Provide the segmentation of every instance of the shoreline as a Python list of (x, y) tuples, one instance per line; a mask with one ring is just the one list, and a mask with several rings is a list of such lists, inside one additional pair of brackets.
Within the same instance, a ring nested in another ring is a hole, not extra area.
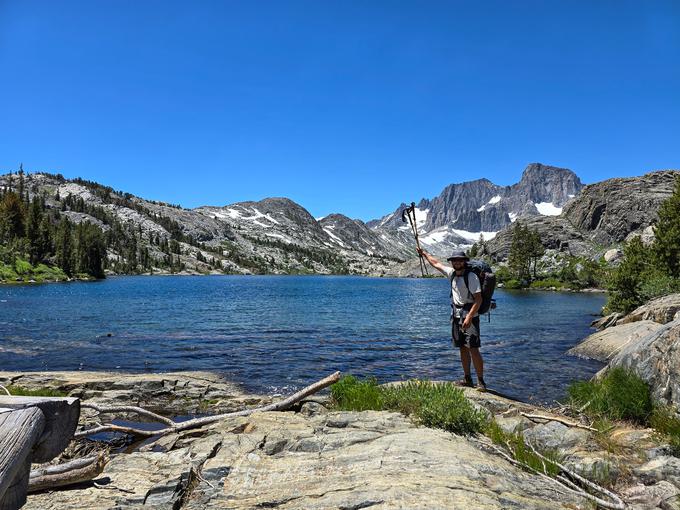
[[(489, 508), (588, 508), (587, 500), (557, 489), (553, 482), (520, 469), (478, 439), (419, 424), (410, 417), (394, 411), (342, 411), (333, 406), (326, 395), (311, 395), (289, 410), (258, 412), (245, 417), (229, 417), (207, 426), (133, 444), (120, 450), (120, 441), (109, 443), (100, 439), (96, 444), (112, 453), (98, 482), (115, 490), (103, 490), (88, 482), (67, 489), (29, 494), (26, 509), (105, 508), (148, 504), (158, 508), (246, 508), (279, 506), (283, 508), (362, 508), (374, 505), (439, 508), (457, 506), (474, 508), (482, 497)], [(463, 395), (480, 411), (489, 415), (506, 434), (518, 433), (538, 447), (559, 451), (566, 466), (589, 477), (607, 473), (598, 480), (630, 502), (653, 499), (660, 490), (670, 486), (667, 473), (676, 460), (659, 452), (661, 447), (649, 430), (620, 424), (608, 432), (611, 443), (616, 445), (618, 454), (613, 457), (594, 432), (568, 424), (574, 421), (557, 410), (529, 404), (463, 387)], [(167, 373), (161, 375), (78, 372), (0, 372), (0, 382), (12, 381), (37, 388), (48, 384), (88, 403), (110, 407), (136, 405), (165, 416), (207, 415), (258, 407), (271, 402), (271, 397), (241, 393), (227, 380), (205, 372)], [(79, 425), (89, 427), (116, 419), (140, 421), (123, 413), (103, 416), (83, 408)], [(70, 452), (76, 452), (92, 442), (86, 439), (73, 441)]]

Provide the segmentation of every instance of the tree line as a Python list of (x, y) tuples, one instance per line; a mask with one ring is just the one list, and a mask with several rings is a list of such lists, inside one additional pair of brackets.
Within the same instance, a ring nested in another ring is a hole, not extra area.
[(75, 224), (55, 210), (46, 207), (45, 195), (35, 195), (31, 198), (27, 189), (23, 168), (20, 168), (15, 178), (11, 173), (7, 184), (0, 192), (0, 257), (4, 264), (13, 265), (18, 257), (26, 259), (33, 265), (42, 263), (59, 266), (69, 277), (79, 273), (98, 278), (104, 277), (104, 261), (106, 254), (106, 244), (101, 230), (93, 224), (86, 222)]

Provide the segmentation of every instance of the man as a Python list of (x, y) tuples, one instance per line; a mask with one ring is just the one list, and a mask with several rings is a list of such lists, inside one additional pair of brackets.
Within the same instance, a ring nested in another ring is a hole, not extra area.
[[(470, 387), (474, 386), (471, 374), (471, 361), (474, 366), (478, 381), (477, 388), (482, 391), (487, 390), (483, 375), (483, 361), (480, 351), (480, 324), (478, 311), (482, 303), (481, 287), (479, 279), (475, 273), (466, 270), (466, 264), (469, 259), (463, 251), (455, 251), (447, 260), (451, 262), (452, 267), (448, 267), (421, 248), (418, 252), (436, 269), (448, 277), (450, 282), (452, 305), (452, 338), (454, 346), (459, 348), (464, 375), (464, 379), (457, 384)], [(467, 287), (464, 279), (467, 271)]]

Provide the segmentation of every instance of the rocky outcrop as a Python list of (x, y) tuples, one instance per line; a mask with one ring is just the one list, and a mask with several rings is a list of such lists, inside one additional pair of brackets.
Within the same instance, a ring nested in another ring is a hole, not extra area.
[(584, 187), (578, 198), (565, 206), (563, 215), (577, 230), (589, 233), (592, 241), (604, 246), (610, 246), (624, 240), (633, 232), (641, 232), (656, 221), (659, 205), (671, 196), (675, 180), (680, 175), (679, 171), (660, 171), (646, 174), (640, 177), (610, 179)]
[(651, 301), (639, 307), (618, 321), (617, 324), (624, 324), (639, 321), (651, 320), (660, 324), (665, 324), (672, 321), (680, 319), (680, 293), (675, 293)]
[[(328, 410), (328, 399), (321, 395), (304, 402), (293, 411), (256, 413), (246, 417), (229, 418), (209, 426), (168, 435), (150, 444), (143, 443), (113, 454), (96, 485), (86, 483), (64, 490), (30, 495), (25, 508), (46, 510), (138, 507), (202, 509), (207, 508), (399, 508), (590, 509), (591, 503), (545, 479), (519, 469), (477, 440), (418, 425), (394, 412), (348, 412)], [(466, 396), (489, 413), (506, 432), (521, 432), (532, 444), (558, 451), (565, 465), (587, 476), (606, 476), (605, 483), (625, 498), (632, 508), (665, 508), (661, 502), (680, 493), (674, 474), (677, 459), (667, 456), (651, 430), (616, 426), (607, 439), (607, 447), (589, 431), (559, 423), (562, 417), (547, 410), (466, 388)], [(52, 377), (46, 373), (23, 374), (2, 372), (0, 380), (21, 382), (22, 386), (62, 388), (87, 399), (106, 398), (118, 404), (138, 403), (140, 391), (156, 392), (150, 400), (161, 398), (164, 403), (189, 400), (192, 406), (197, 395), (209, 395), (224, 402), (237, 399), (225, 408), (241, 406), (249, 396), (239, 394), (231, 384), (205, 373), (141, 375), (117, 374), (121, 389), (108, 388), (116, 381), (108, 374), (61, 372)], [(154, 388), (159, 381), (174, 399)], [(151, 388), (140, 386), (148, 376)], [(548, 417), (542, 420), (528, 417), (537, 414)], [(104, 397), (106, 391), (119, 393)]]
[[(566, 204), (560, 216), (528, 217), (521, 221), (539, 232), (542, 242), (546, 248), (576, 256), (600, 256), (605, 254), (607, 248), (622, 242), (634, 235), (639, 235), (649, 237), (651, 226), (657, 219), (657, 211), (662, 202), (671, 196), (675, 180), (680, 175), (680, 171), (669, 170), (650, 173), (640, 177), (610, 179), (584, 187), (580, 193)], [(488, 250), (493, 259), (500, 260), (507, 258), (512, 235), (510, 227), (506, 227), (498, 233), (494, 239), (488, 243)]]
[(662, 326), (649, 334), (625, 345), (620, 350), (610, 361), (609, 367), (621, 366), (632, 370), (636, 373), (650, 385), (654, 398), (680, 409), (680, 320), (676, 320)]
[(568, 350), (567, 354), (593, 359), (604, 362), (608, 362), (625, 346), (636, 343), (646, 336), (658, 330), (662, 325), (656, 322), (649, 320), (642, 321), (610, 327), (597, 332), (589, 336), (576, 346)]

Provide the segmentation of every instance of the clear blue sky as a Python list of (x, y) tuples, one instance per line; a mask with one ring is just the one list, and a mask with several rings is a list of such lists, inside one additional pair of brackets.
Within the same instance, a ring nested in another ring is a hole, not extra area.
[(0, 0), (0, 171), (14, 170), (22, 162), (28, 171), (52, 171), (93, 180), (139, 195), (192, 207), (205, 204), (218, 205), (273, 196), (288, 196), (317, 216), (338, 212), (366, 220), (391, 212), (400, 202), (435, 196), (447, 184), (485, 176), (500, 185), (517, 182), (525, 165), (535, 161), (571, 168), (586, 182), (680, 166), (680, 1), (500, 1), (494, 2), (308, 1), (138, 1)]

